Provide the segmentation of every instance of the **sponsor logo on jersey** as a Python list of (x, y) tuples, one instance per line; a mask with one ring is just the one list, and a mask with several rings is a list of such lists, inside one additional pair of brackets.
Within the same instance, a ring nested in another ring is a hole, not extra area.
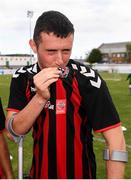
[(36, 92), (36, 88), (35, 87), (31, 87), (31, 92)]
[(47, 102), (44, 107), (44, 108), (48, 108), (49, 109), (54, 110), (54, 105), (49, 102), (51, 101), (47, 101)]

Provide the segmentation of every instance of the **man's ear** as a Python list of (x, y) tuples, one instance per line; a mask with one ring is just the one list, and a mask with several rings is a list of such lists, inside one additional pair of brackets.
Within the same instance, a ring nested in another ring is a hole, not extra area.
[(37, 53), (37, 47), (34, 41), (35, 40), (30, 39), (29, 44), (34, 53)]

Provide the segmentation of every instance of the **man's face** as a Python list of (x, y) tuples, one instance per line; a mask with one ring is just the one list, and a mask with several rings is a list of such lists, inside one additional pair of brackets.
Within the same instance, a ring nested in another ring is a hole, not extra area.
[(41, 34), (41, 40), (38, 46), (35, 45), (35, 43), (34, 43), (38, 60), (41, 70), (42, 69), (46, 67), (65, 67), (67, 64), (69, 60), (71, 53), (73, 42), (73, 38), (74, 38), (73, 34), (68, 35), (66, 38), (62, 38), (58, 37), (52, 33), (48, 34), (43, 32)]

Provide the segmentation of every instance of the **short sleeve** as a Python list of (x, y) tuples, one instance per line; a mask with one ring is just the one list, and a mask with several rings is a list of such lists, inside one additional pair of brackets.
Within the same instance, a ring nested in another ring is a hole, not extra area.
[(17, 77), (14, 76), (11, 81), (10, 88), (10, 92), (8, 106), (7, 110), (11, 110), (10, 109), (14, 111), (18, 111), (22, 109), (26, 106), (27, 103), (26, 92), (27, 83), (26, 82), (25, 74), (21, 74), (23, 75), (20, 75)]
[(103, 81), (101, 85), (101, 88), (99, 89), (98, 90), (95, 97), (93, 108), (95, 109), (93, 115), (93, 129), (96, 131), (100, 131), (100, 132), (105, 130), (116, 126), (120, 124), (120, 121), (118, 113), (112, 99), (108, 89), (105, 82)]
[[(95, 78), (89, 79), (87, 84), (88, 84), (85, 88), (84, 102), (87, 115), (87, 119), (90, 123), (94, 131), (98, 132), (102, 132), (104, 131), (120, 125), (120, 119), (118, 113), (114, 104), (108, 88), (105, 81), (101, 78), (97, 72), (95, 72)], [(97, 82), (98, 80), (99, 78), (99, 86), (96, 86), (95, 83), (91, 83), (93, 82)]]

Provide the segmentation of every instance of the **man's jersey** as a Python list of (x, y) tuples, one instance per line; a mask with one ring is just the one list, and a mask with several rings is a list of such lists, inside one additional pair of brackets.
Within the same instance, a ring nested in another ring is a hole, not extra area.
[(2, 105), (1, 98), (0, 99), (0, 133), (5, 127), (5, 117)]
[[(50, 89), (51, 96), (33, 126), (33, 136), (34, 140), (32, 165), (30, 173), (30, 177), (39, 179), (40, 178), (71, 178), (85, 178), (89, 179), (96, 178), (96, 167), (95, 156), (93, 150), (93, 139), (92, 130), (98, 132), (102, 132), (120, 125), (120, 121), (105, 82), (93, 69), (77, 62), (70, 60), (67, 66), (69, 67), (69, 73), (67, 78), (60, 79), (56, 82), (51, 84)], [(40, 71), (38, 64), (34, 64), (34, 65), (23, 67), (17, 70), (12, 79), (10, 90), (10, 95), (8, 109), (16, 112), (22, 110), (36, 93), (35, 87), (33, 83), (33, 76)]]

